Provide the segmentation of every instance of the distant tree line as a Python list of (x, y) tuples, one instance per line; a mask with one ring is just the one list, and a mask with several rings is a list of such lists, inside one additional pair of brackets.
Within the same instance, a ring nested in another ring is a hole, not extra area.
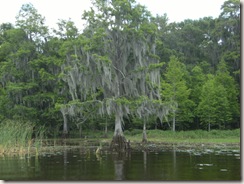
[(221, 13), (218, 18), (206, 17), (196, 20), (169, 23), (167, 15), (159, 16), (153, 16), (145, 7), (138, 4), (133, 0), (93, 0), (93, 6), (90, 10), (83, 13), (82, 18), (86, 21), (86, 25), (82, 31), (77, 28), (72, 20), (60, 20), (57, 24), (59, 29), (51, 29), (45, 25), (45, 19), (32, 4), (24, 4), (16, 17), (16, 24), (4, 23), (0, 25), (0, 123), (9, 120), (33, 121), (38, 126), (45, 126), (49, 135), (53, 137), (53, 130), (62, 130), (65, 135), (70, 131), (90, 129), (95, 130), (109, 129), (114, 131), (114, 135), (123, 136), (123, 130), (155, 128), (166, 130), (221, 129), (232, 129), (240, 127), (240, 2), (236, 0), (227, 0), (221, 7)]

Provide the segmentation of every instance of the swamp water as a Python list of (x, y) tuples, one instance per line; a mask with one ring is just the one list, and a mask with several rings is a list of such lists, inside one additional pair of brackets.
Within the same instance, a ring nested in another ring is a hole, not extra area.
[(161, 180), (192, 180), (196, 181), (209, 180), (241, 180), (241, 171), (240, 154), (239, 150), (214, 150), (206, 149), (201, 151), (187, 150), (181, 151), (177, 149), (158, 152), (132, 152), (119, 155), (108, 152), (104, 152), (100, 154), (95, 154), (94, 150), (86, 153), (80, 152), (79, 149), (72, 149), (70, 150), (65, 150), (51, 154), (47, 153), (40, 154), (37, 156), (22, 156), (0, 156), (0, 180), (7, 180), (58, 180), (60, 181), (65, 180), (130, 180), (141, 180), (145, 181), (154, 180), (158, 181)]

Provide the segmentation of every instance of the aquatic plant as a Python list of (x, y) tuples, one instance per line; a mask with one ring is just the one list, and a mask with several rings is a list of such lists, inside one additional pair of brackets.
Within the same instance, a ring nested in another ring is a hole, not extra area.
[(14, 152), (18, 149), (21, 153), (30, 139), (31, 141), (31, 138), (33, 130), (34, 125), (32, 123), (28, 122), (22, 123), (24, 122), (18, 121), (6, 120), (0, 124), (0, 141), (1, 149), (0, 151), (4, 153), (5, 152)]
[[(0, 153), (29, 153), (32, 146), (33, 146), (33, 142), (36, 145), (43, 139), (45, 131), (43, 127), (40, 127), (36, 128), (34, 123), (29, 121), (13, 120), (6, 120), (0, 123)], [(34, 130), (35, 128), (35, 132), (34, 134)], [(34, 137), (32, 136), (35, 135)]]

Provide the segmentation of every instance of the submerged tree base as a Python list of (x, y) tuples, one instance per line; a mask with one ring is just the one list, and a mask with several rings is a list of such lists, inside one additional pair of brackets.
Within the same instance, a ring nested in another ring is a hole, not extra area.
[(69, 138), (69, 132), (63, 132), (62, 135), (62, 139), (66, 139)]
[(118, 134), (114, 136), (113, 137), (112, 141), (110, 145), (110, 149), (113, 151), (119, 152), (123, 152), (127, 151), (131, 149), (130, 145), (130, 141), (127, 141), (123, 135), (118, 135)]

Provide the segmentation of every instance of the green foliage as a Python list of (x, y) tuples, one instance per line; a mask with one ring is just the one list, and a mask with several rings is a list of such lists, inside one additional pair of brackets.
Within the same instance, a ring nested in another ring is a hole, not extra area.
[(198, 112), (202, 122), (208, 123), (219, 126), (219, 128), (224, 128), (232, 121), (234, 117), (238, 116), (239, 112), (239, 107), (237, 99), (237, 94), (238, 94), (236, 85), (234, 79), (230, 76), (225, 62), (222, 59), (218, 65), (218, 68), (215, 76), (209, 75), (208, 79), (203, 86), (200, 98), (200, 102), (198, 108)]
[[(179, 61), (175, 56), (172, 56), (164, 74), (164, 79), (162, 83), (162, 89), (161, 93), (162, 95), (163, 101), (169, 102), (173, 104), (172, 117), (172, 118), (176, 118), (177, 121), (192, 121), (193, 115), (191, 110), (194, 104), (194, 102), (189, 99), (190, 92), (192, 92), (188, 88), (186, 84), (185, 76), (187, 75), (187, 72), (184, 64)], [(172, 126), (175, 127), (174, 123)]]
[(191, 79), (190, 84), (192, 91), (191, 90), (191, 95), (190, 95), (192, 99), (195, 103), (196, 104), (198, 105), (199, 103), (199, 98), (202, 90), (202, 86), (206, 80), (206, 76), (205, 76), (201, 67), (201, 66), (196, 65), (191, 71)]
[[(211, 123), (211, 128), (226, 129), (240, 127), (240, 11), (240, 2), (236, 0), (226, 0), (221, 7), (222, 11), (218, 18), (204, 17), (198, 20), (187, 20), (180, 22), (168, 23), (168, 15), (154, 17), (144, 6), (137, 4), (135, 0), (115, 0), (111, 1), (95, 0), (90, 11), (85, 11), (82, 18), (88, 22), (82, 33), (78, 29), (72, 20), (60, 20), (57, 24), (59, 28), (50, 33), (45, 23), (45, 19), (32, 4), (24, 4), (18, 13), (16, 19), (16, 26), (6, 23), (0, 24), (0, 122), (9, 119), (16, 122), (20, 118), (28, 122), (35, 119), (35, 126), (46, 127), (51, 133), (53, 128), (60, 129), (64, 114), (70, 127), (74, 132), (80, 124), (86, 131), (90, 128), (99, 129), (104, 126), (104, 118), (100, 115), (108, 113), (112, 121), (116, 112), (121, 110), (120, 119), (128, 124), (130, 130), (143, 127), (143, 118), (148, 118), (149, 128), (160, 114), (167, 114), (167, 110), (171, 109), (170, 114), (164, 118), (169, 123), (175, 119), (177, 130), (200, 129), (207, 129), (207, 125)], [(188, 131), (189, 137), (196, 137), (204, 132), (192, 133)], [(140, 131), (136, 130), (125, 133), (141, 136)], [(109, 128), (114, 128), (110, 121)]]
[(223, 60), (222, 59), (218, 65), (218, 67), (216, 73), (216, 78), (217, 82), (221, 84), (226, 90), (228, 103), (230, 107), (230, 113), (232, 114), (232, 118), (237, 117), (239, 116), (240, 112), (240, 105), (238, 102), (238, 90), (239, 92), (238, 86), (234, 79), (230, 74), (229, 70), (225, 61)]
[(203, 86), (202, 91), (200, 98), (200, 103), (198, 107), (198, 113), (200, 117), (202, 122), (205, 123), (217, 125), (221, 125), (220, 123), (225, 124), (223, 123), (227, 122), (231, 120), (231, 115), (230, 108), (228, 100), (228, 94), (226, 90), (222, 84), (218, 82), (214, 76), (210, 75), (209, 78)]

